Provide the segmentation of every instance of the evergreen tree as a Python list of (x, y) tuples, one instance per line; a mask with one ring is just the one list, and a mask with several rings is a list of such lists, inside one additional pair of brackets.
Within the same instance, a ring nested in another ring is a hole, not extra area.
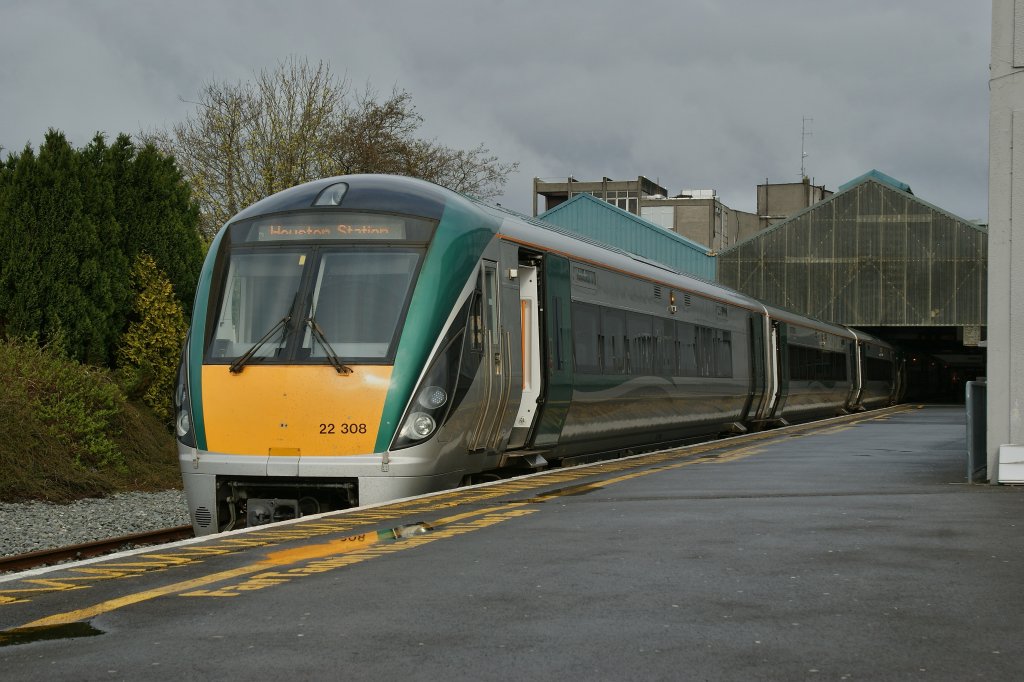
[(198, 230), (198, 209), (172, 160), (150, 146), (138, 151), (124, 134), (111, 146), (98, 134), (86, 148), (74, 151), (63, 134), (50, 129), (37, 154), (29, 146), (20, 154), (10, 156), (0, 169), (0, 335), (8, 337), (35, 337), (41, 343), (59, 348), (73, 358), (94, 364), (113, 364), (135, 300), (130, 278), (132, 264), (142, 252), (152, 253), (156, 266), (169, 276), (184, 308), (190, 310), (204, 252)]
[(173, 286), (176, 296), (186, 313), (191, 313), (195, 291), (204, 256), (204, 249), (199, 230), (199, 208), (172, 158), (163, 154), (150, 144), (138, 149), (127, 135), (122, 134), (108, 150), (108, 165), (114, 174), (115, 201), (118, 220), (122, 226), (124, 237), (123, 251), (131, 263), (143, 252), (150, 254), (158, 269), (166, 275)]
[(9, 334), (39, 337), (40, 342), (56, 346), (75, 356), (95, 360), (103, 357), (102, 335), (96, 326), (92, 307), (86, 293), (95, 281), (95, 264), (89, 262), (90, 254), (95, 253), (97, 236), (93, 223), (84, 216), (78, 157), (62, 134), (50, 130), (37, 156), (28, 147), (19, 158), (10, 162), (14, 172), (7, 186), (7, 214), (4, 218), (3, 314), (4, 326)]

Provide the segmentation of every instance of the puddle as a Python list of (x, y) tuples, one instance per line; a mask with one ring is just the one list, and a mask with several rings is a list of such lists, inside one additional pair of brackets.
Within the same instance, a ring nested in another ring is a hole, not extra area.
[(104, 634), (104, 631), (97, 629), (87, 622), (77, 622), (66, 624), (25, 628), (18, 628), (0, 632), (0, 647), (17, 645), (49, 640), (91, 637)]
[(603, 488), (600, 484), (588, 483), (551, 490), (526, 499), (515, 499), (506, 501), (509, 503), (543, 503), (555, 498), (567, 496), (578, 496), (587, 494)]

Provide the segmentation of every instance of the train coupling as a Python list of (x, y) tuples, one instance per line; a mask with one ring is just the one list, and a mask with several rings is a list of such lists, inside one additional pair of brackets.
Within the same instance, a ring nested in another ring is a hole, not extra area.
[(249, 498), (246, 505), (246, 522), (248, 527), (266, 524), (301, 517), (301, 513), (298, 499), (271, 499)]

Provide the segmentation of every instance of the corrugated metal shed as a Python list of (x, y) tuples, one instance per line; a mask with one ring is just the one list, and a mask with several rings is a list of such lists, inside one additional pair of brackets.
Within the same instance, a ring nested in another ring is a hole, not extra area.
[(665, 265), (673, 269), (711, 281), (715, 280), (716, 260), (707, 248), (675, 233), (587, 194), (580, 194), (537, 217), (542, 220), (593, 240)]
[(986, 323), (987, 259), (987, 230), (909, 194), (909, 186), (875, 171), (846, 184), (842, 191), (718, 254), (719, 281), (728, 286), (772, 304), (836, 323), (864, 326), (974, 326)]

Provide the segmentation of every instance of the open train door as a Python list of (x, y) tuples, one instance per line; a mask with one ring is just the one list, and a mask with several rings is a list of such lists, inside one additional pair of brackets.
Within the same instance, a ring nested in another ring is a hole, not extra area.
[(548, 253), (523, 250), (519, 254), (518, 278), (520, 286), (520, 314), (522, 373), (522, 390), (513, 430), (502, 466), (516, 460), (527, 466), (539, 468), (547, 464), (545, 457), (558, 445), (571, 399), (573, 372), (571, 354), (569, 263), (566, 258)]
[(518, 277), (520, 285), (520, 313), (522, 372), (522, 389), (521, 398), (508, 446), (510, 450), (524, 447), (529, 438), (538, 413), (539, 403), (542, 393), (542, 368), (539, 290), (539, 267), (521, 265), (518, 269)]
[(499, 451), (505, 449), (519, 408), (522, 388), (521, 330), (518, 264), (513, 251), (511, 263), (507, 261), (504, 249), (500, 261), (482, 260), (480, 290), (482, 295), (483, 357), (483, 372), (484, 390), (478, 423), (470, 445), (472, 450)]

